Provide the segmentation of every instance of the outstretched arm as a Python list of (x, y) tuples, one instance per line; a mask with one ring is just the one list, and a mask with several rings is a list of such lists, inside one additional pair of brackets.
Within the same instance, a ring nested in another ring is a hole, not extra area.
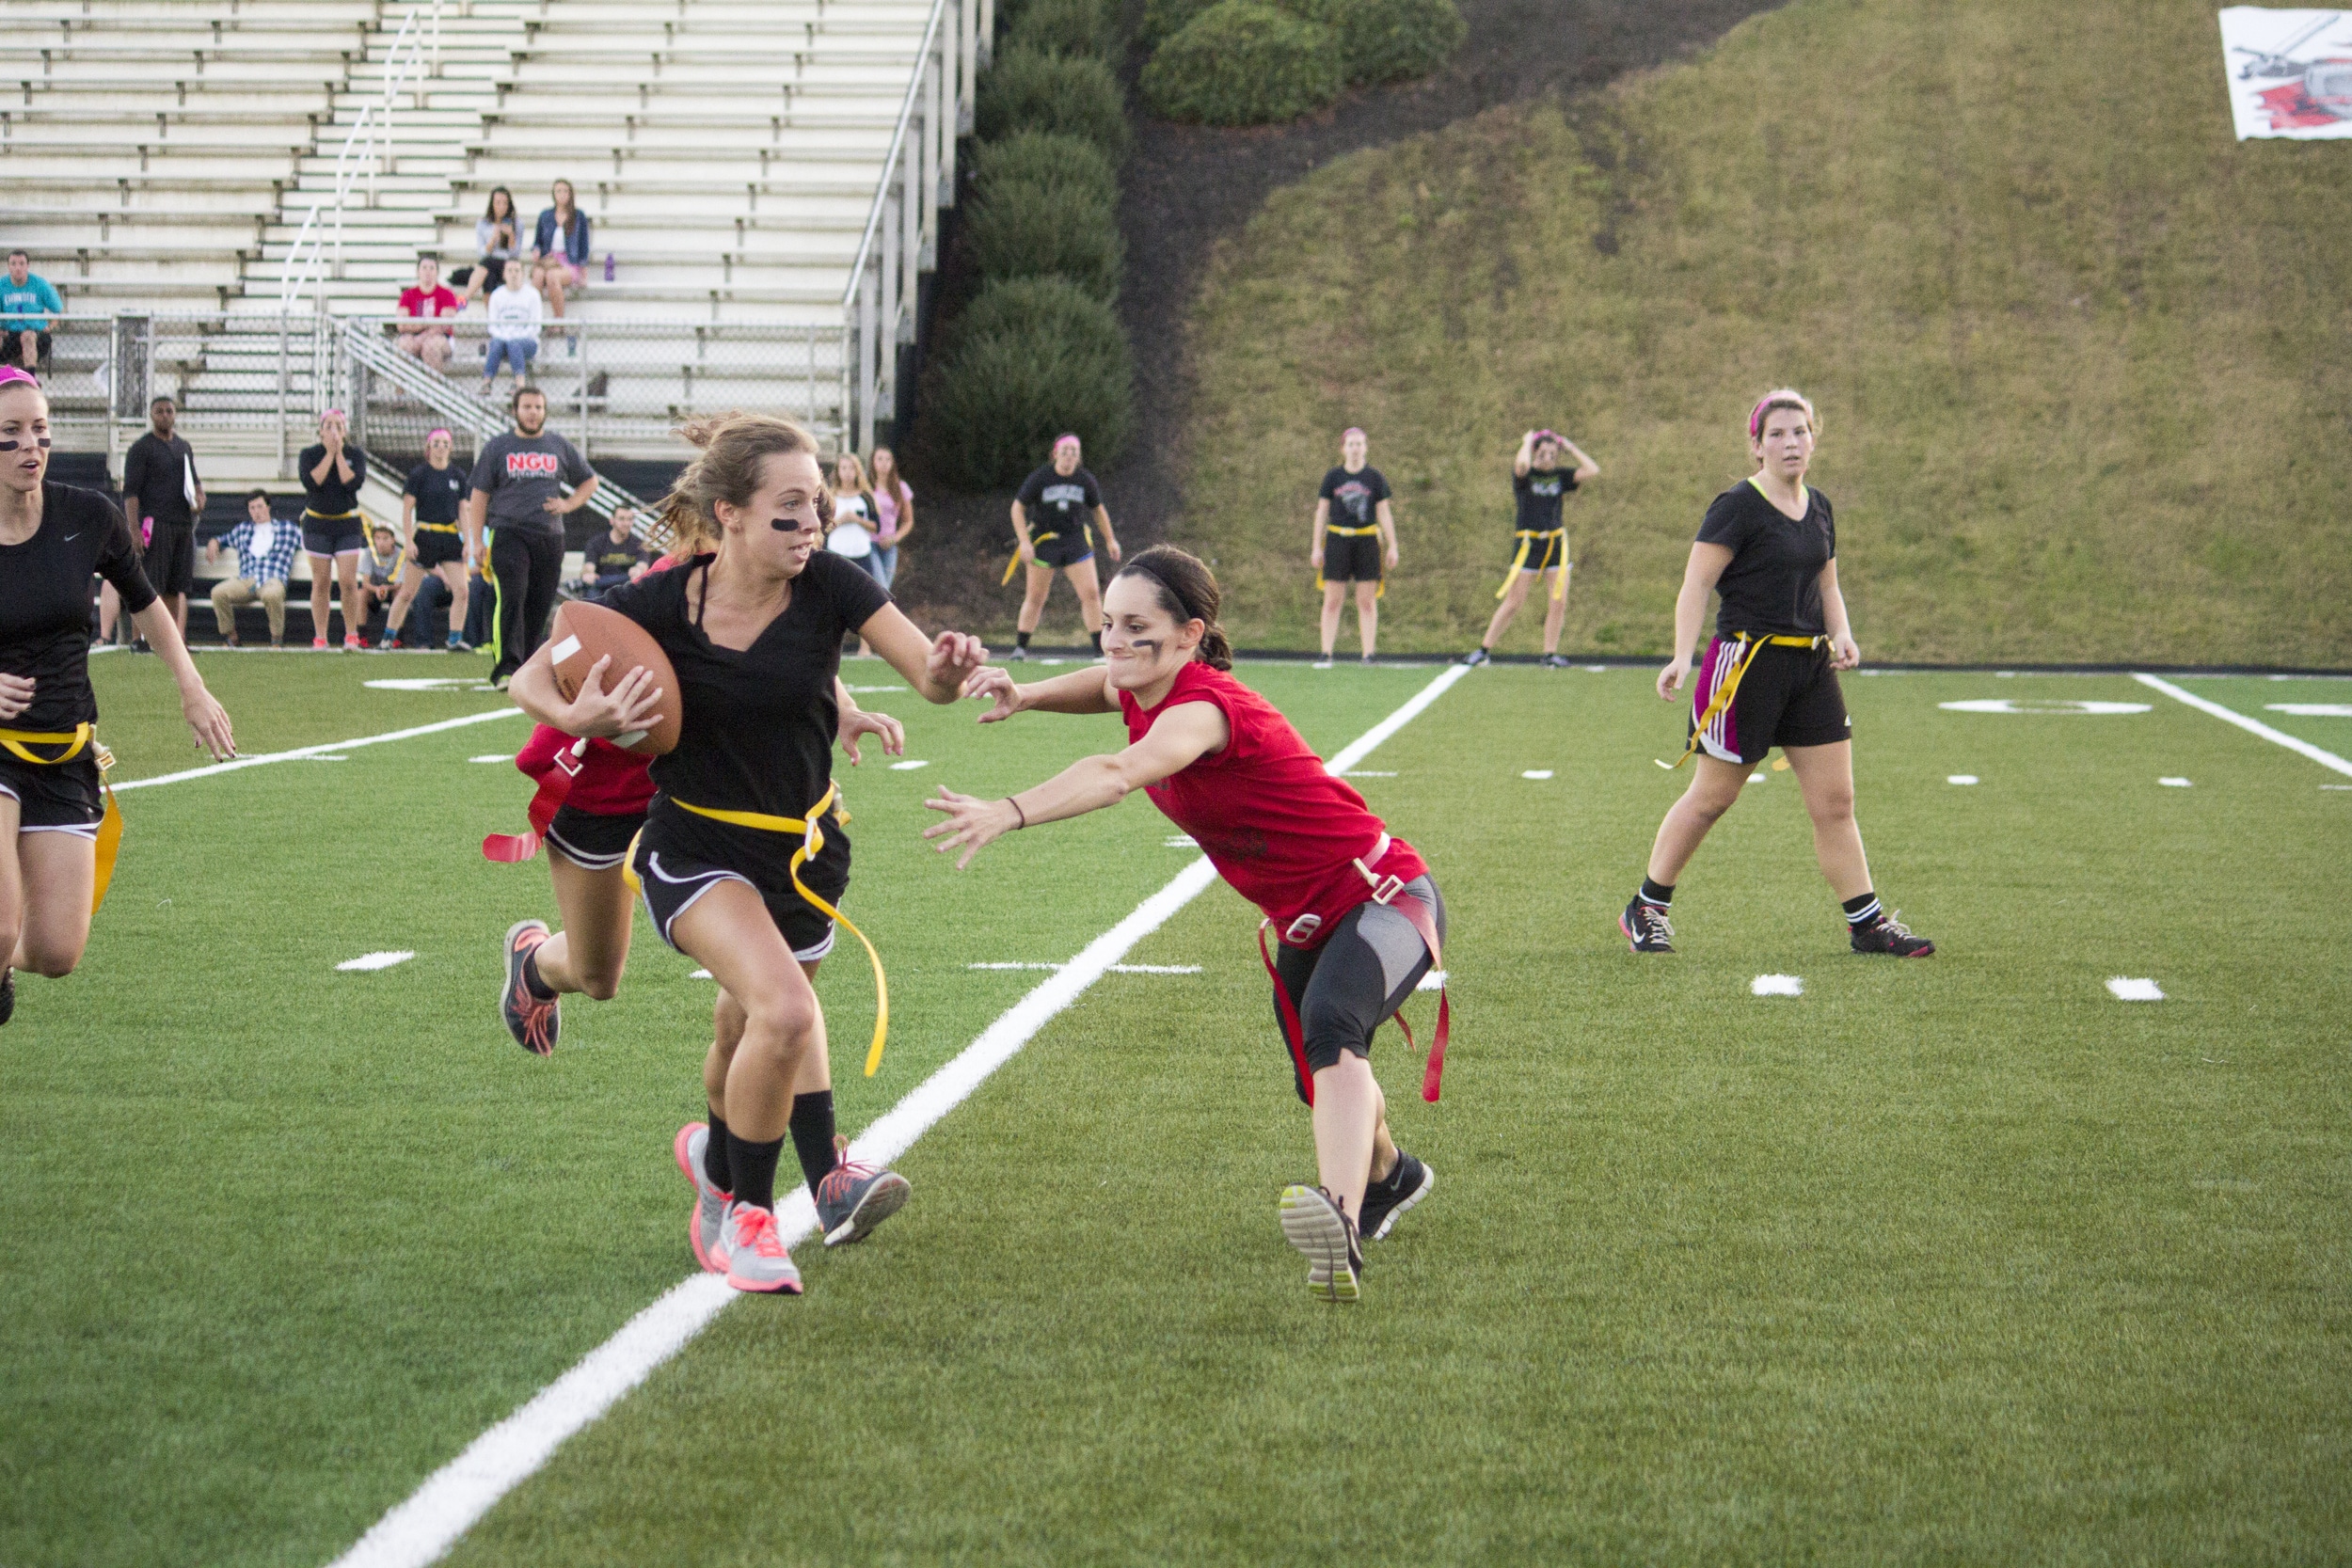
[(958, 869), (966, 868), (981, 847), (1003, 834), (1028, 826), (1076, 816), (1118, 803), (1132, 790), (1160, 783), (1204, 755), (1222, 750), (1231, 738), (1230, 727), (1222, 710), (1212, 703), (1191, 702), (1168, 707), (1145, 736), (1121, 752), (1081, 759), (1050, 780), (1004, 800), (992, 801), (958, 794), (943, 786), (925, 805), (946, 817), (923, 832), (941, 853), (961, 847)]
[(836, 674), (834, 689), (838, 713), (836, 738), (851, 766), (858, 767), (862, 760), (859, 746), (859, 736), (871, 734), (881, 736), (885, 753), (902, 756), (904, 750), (904, 727), (899, 721), (889, 714), (864, 710), (856, 704), (845, 683)]
[(887, 603), (857, 628), (858, 635), (929, 701), (938, 705), (955, 702), (962, 695), (967, 679), (982, 667), (987, 652), (979, 638), (954, 632), (943, 632), (935, 639), (927, 639), (897, 605)]
[(1003, 668), (988, 667), (978, 670), (965, 682), (964, 694), (977, 700), (993, 700), (994, 707), (980, 717), (979, 723), (1000, 721), (1025, 711), (1036, 710), (1072, 714), (1101, 714), (1120, 711), (1117, 700), (1108, 684), (1107, 673), (1100, 668), (1088, 668), (1028, 686), (1018, 685)]

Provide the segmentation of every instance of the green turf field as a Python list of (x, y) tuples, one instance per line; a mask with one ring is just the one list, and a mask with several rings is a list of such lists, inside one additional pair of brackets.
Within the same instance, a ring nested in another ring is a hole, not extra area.
[[(2352, 1556), (2352, 1094), (2346, 1094), (2352, 780), (2121, 676), (1877, 675), (1851, 678), (1864, 826), (1884, 895), (1943, 950), (1916, 964), (1849, 957), (1788, 775), (1767, 769), (1682, 883), (1678, 958), (1634, 960), (1613, 927), (1677, 780), (1650, 766), (1680, 741), (1645, 671), (1478, 670), (1360, 764), (1372, 803), (1430, 856), (1450, 900), (1456, 1039), (1438, 1107), (1393, 1032), (1377, 1055), (1400, 1138), (1438, 1170), (1437, 1192), (1374, 1251), (1360, 1307), (1315, 1305), (1274, 1219), (1275, 1192), (1313, 1167), (1241, 902), (1213, 887), (1130, 955), (1200, 974), (1108, 975), (899, 1161), (915, 1199), (862, 1249), (799, 1248), (807, 1297), (743, 1301), (488, 1514), (453, 1557), (460, 1564), (1746, 1561), (2322, 1562)], [(539, 1062), (508, 1042), (494, 1013), (499, 934), (519, 914), (552, 912), (544, 868), (482, 862), (479, 837), (519, 826), (527, 788), (501, 757), (526, 733), (516, 717), (125, 793), (125, 856), (82, 974), (26, 980), (0, 1046), (0, 1563), (313, 1565), (334, 1559), (421, 1481), (691, 1271), (670, 1134), (694, 1114), (710, 990), (645, 929), (615, 1002), (567, 1005), (563, 1049)], [(890, 962), (895, 1034), (880, 1076), (858, 1079), (871, 983), (853, 948), (824, 970), (846, 1129), (861, 1127), (968, 1043), (1040, 977), (969, 964), (1066, 960), (1191, 859), (1145, 801), (1000, 844), (957, 877), (914, 837), (931, 785), (1001, 793), (1117, 739), (1117, 721), (1031, 717), (991, 730), (898, 690), (861, 694), (908, 719), (914, 770), (845, 769), (859, 867), (848, 904)], [(473, 659), (220, 655), (201, 657), (250, 752), (358, 738), (496, 708), (486, 692), (368, 690), (362, 679), (474, 676)], [(1328, 753), (1396, 709), (1434, 670), (1243, 668)], [(121, 779), (191, 765), (159, 663), (117, 656), (95, 667)], [(2352, 705), (2352, 682), (2202, 679), (2183, 687), (2346, 755), (2352, 719), (2268, 706)], [(2129, 714), (1947, 712), (1939, 702), (2146, 702)], [(2167, 1001), (2117, 1002), (2115, 976), (2154, 979)], [(1801, 998), (1752, 996), (1763, 974), (1802, 976)], [(417, 957), (373, 973), (333, 966), (384, 949)], [(853, 661), (852, 687), (898, 683)]]

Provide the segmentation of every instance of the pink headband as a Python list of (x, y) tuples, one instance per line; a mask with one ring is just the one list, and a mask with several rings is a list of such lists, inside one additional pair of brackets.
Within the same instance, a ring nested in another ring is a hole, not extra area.
[(328, 419), (335, 418), (347, 418), (343, 410), (337, 408), (329, 408), (322, 413), (319, 418), (322, 423)]
[(36, 375), (17, 366), (0, 366), (0, 387), (20, 382), (39, 388), (40, 383)]
[(1554, 432), (1549, 429), (1543, 429), (1536, 432), (1534, 438), (1535, 443), (1549, 442), (1555, 445), (1561, 444), (1562, 438)]
[(436, 428), (428, 433), (428, 442), (437, 439), (449, 439), (453, 441), (451, 432), (445, 428)]
[(1809, 402), (1792, 389), (1781, 388), (1768, 393), (1756, 404), (1749, 416), (1748, 430), (1751, 440), (1760, 440), (1763, 420), (1770, 408), (1776, 405), (1800, 409), (1806, 414), (1808, 424), (1818, 424), (1818, 419)]
[(1074, 434), (1066, 434), (1057, 436), (1054, 444), (1054, 450), (1057, 451), (1065, 444), (1074, 446), (1081, 445), (1079, 437)]
[(1343, 431), (1343, 440), (1350, 436), (1365, 436), (1366, 434), (1361, 427), (1351, 426)]

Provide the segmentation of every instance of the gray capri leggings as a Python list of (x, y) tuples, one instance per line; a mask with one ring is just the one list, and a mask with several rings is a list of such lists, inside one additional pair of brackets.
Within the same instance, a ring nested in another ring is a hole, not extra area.
[[(1378, 1025), (1396, 1013), (1432, 966), (1431, 953), (1414, 924), (1393, 908), (1367, 901), (1347, 911), (1326, 942), (1312, 949), (1278, 946), (1274, 976), (1298, 1015), (1303, 1040), (1290, 1043), (1297, 1092), (1311, 1104), (1311, 1073), (1336, 1064), (1344, 1051), (1369, 1059), (1372, 1037)], [(1440, 942), (1448, 925), (1443, 901), (1432, 879), (1424, 875), (1405, 885), (1398, 897), (1418, 897), (1433, 907)], [(1278, 1025), (1288, 1036), (1280, 996), (1274, 1001)]]

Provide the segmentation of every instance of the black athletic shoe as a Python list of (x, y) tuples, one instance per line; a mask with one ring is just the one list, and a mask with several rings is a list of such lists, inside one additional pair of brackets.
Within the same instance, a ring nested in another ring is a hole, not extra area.
[(1667, 909), (1649, 903), (1638, 897), (1629, 902), (1620, 918), (1620, 929), (1635, 953), (1675, 953), (1671, 939), (1674, 934)]
[(1932, 956), (1935, 950), (1932, 942), (1915, 934), (1899, 921), (1899, 911), (1890, 916), (1883, 911), (1872, 919), (1849, 927), (1852, 950), (1855, 954), (1894, 956), (1902, 958)]
[(1381, 1241), (1391, 1230), (1397, 1217), (1419, 1203), (1434, 1188), (1434, 1173), (1421, 1160), (1399, 1148), (1398, 1159), (1388, 1180), (1369, 1186), (1363, 1200), (1359, 1232), (1364, 1241)]
[(0, 1025), (4, 1025), (12, 1019), (16, 997), (13, 971), (12, 967), (0, 970)]
[(1489, 663), (1492, 657), (1488, 650), (1482, 646), (1475, 649), (1460, 660), (1464, 666), (1476, 667)]

